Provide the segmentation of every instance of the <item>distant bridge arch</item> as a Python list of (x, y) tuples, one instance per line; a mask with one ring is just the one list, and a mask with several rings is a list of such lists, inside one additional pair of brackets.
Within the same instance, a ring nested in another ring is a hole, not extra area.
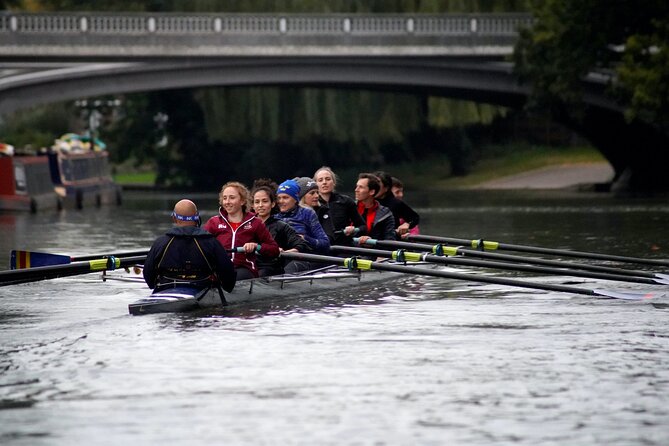
[(228, 58), (224, 61), (184, 62), (159, 62), (97, 63), (19, 75), (4, 80), (5, 89), (0, 91), (0, 113), (8, 113), (37, 104), (105, 95), (183, 88), (194, 88), (220, 86), (291, 86), (369, 89), (444, 96), (511, 107), (522, 106), (528, 93), (527, 87), (519, 85), (512, 73), (512, 66), (507, 63), (495, 63), (485, 67), (479, 62), (459, 61), (437, 61), (427, 58), (401, 62), (391, 57), (343, 57), (335, 59), (287, 57), (257, 57), (253, 58)]

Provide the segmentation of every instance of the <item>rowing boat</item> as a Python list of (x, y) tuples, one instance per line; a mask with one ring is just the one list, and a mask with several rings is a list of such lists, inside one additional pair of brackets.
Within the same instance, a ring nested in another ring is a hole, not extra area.
[(387, 281), (402, 276), (400, 273), (374, 270), (365, 271), (353, 270), (339, 266), (330, 265), (328, 267), (301, 273), (272, 276), (238, 281), (231, 293), (224, 293), (223, 300), (217, 288), (200, 290), (183, 284), (153, 292), (148, 296), (129, 304), (129, 313), (135, 315), (156, 313), (192, 311), (203, 308), (213, 308), (253, 301), (295, 297), (306, 298), (326, 294), (332, 291)]

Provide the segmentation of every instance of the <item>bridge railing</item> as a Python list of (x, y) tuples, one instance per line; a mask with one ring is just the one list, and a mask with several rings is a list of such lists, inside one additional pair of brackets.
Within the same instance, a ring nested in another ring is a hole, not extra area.
[(19, 52), (22, 46), (38, 47), (71, 46), (73, 50), (84, 45), (88, 47), (121, 45), (128, 47), (182, 46), (186, 47), (240, 45), (251, 46), (312, 45), (339, 46), (373, 45), (380, 46), (416, 46), (505, 47), (507, 52), (517, 39), (517, 31), (520, 26), (530, 26), (534, 20), (529, 14), (309, 14), (175, 13), (108, 13), (86, 12), (50, 13), (24, 13), (2, 12), (0, 16), (0, 47), (5, 50), (9, 48)]
[(113, 33), (130, 34), (196, 34), (225, 33), (254, 34), (261, 33), (284, 34), (298, 33), (317, 34), (426, 34), (441, 35), (468, 34), (515, 35), (519, 26), (530, 26), (533, 21), (532, 15), (520, 13), (494, 14), (459, 14), (437, 15), (413, 14), (279, 14), (250, 14), (238, 13), (216, 14), (148, 13), (95, 13), (81, 12), (59, 13), (22, 13), (0, 12), (0, 32), (61, 34), (76, 33), (101, 34)]

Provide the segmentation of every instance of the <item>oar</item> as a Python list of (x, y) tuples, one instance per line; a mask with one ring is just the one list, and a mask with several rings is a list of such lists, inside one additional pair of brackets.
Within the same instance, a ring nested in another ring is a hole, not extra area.
[(560, 285), (531, 282), (510, 279), (443, 271), (418, 267), (384, 263), (361, 259), (355, 257), (349, 258), (342, 258), (330, 256), (291, 252), (282, 252), (281, 257), (288, 259), (337, 264), (356, 270), (378, 270), (420, 275), (458, 280), (487, 283), (534, 289), (612, 298), (630, 300), (636, 300), (649, 299), (664, 296), (668, 293), (642, 292), (625, 292), (595, 289), (589, 289)]
[[(669, 280), (669, 275), (638, 270), (633, 270), (561, 261), (536, 258), (536, 257), (519, 256), (507, 254), (484, 252), (465, 248), (444, 246), (440, 244), (434, 245), (422, 244), (409, 242), (385, 240), (368, 239), (365, 244), (369, 246), (377, 246), (383, 248), (395, 248), (426, 251), (437, 255), (456, 256), (464, 256), (530, 264), (541, 265), (560, 268), (566, 268), (639, 277), (656, 278), (663, 280)], [(353, 238), (354, 243), (359, 243), (360, 238)]]
[(119, 258), (123, 257), (142, 256), (148, 255), (148, 250), (142, 250), (112, 253), (95, 254), (80, 256), (70, 256), (57, 254), (19, 250), (12, 250), (10, 254), (10, 269), (19, 269), (39, 267), (54, 265), (68, 264), (75, 262), (93, 260), (111, 256)]
[(530, 253), (556, 255), (591, 259), (661, 266), (669, 266), (669, 260), (651, 259), (587, 252), (575, 251), (563, 249), (556, 249), (532, 246), (509, 244), (493, 241), (489, 241), (481, 239), (477, 240), (473, 240), (425, 235), (411, 235), (407, 238), (412, 241), (423, 242), (447, 243), (463, 245), (467, 245), (474, 249), (493, 250), (507, 250)]
[(598, 273), (558, 268), (553, 268), (513, 263), (471, 259), (463, 257), (447, 257), (424, 253), (411, 252), (403, 250), (392, 251), (333, 245), (330, 250), (372, 256), (390, 258), (399, 262), (418, 262), (422, 261), (441, 264), (471, 266), (488, 268), (551, 274), (618, 281), (656, 285), (669, 285), (669, 280), (604, 273)]
[(120, 258), (111, 256), (110, 257), (86, 261), (75, 262), (65, 265), (55, 265), (25, 269), (21, 269), (0, 271), (0, 286), (30, 282), (84, 274), (101, 271), (111, 270), (128, 267), (144, 261), (147, 256), (137, 256)]

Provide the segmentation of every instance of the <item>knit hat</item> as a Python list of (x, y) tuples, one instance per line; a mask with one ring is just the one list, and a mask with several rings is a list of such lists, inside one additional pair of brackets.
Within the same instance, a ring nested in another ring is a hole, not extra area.
[(300, 188), (300, 194), (299, 192), (300, 199), (306, 195), (310, 191), (318, 188), (317, 183), (312, 178), (306, 177), (297, 177), (292, 180), (296, 181)]
[(280, 184), (277, 190), (277, 194), (286, 194), (290, 196), (299, 202), (300, 198), (300, 187), (296, 181), (292, 180), (286, 180)]

